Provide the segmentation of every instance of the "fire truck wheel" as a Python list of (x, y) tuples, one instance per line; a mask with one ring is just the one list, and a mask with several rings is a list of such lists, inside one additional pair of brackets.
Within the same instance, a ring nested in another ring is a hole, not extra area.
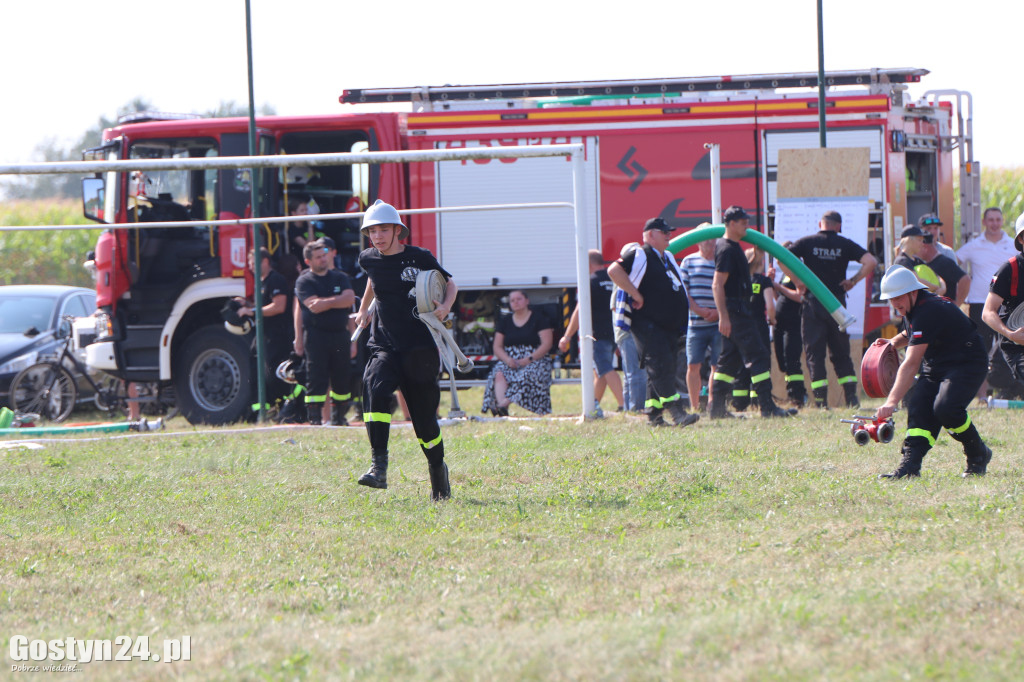
[(195, 331), (183, 345), (174, 364), (174, 389), (180, 413), (192, 424), (222, 425), (238, 421), (249, 408), (250, 365), (249, 350), (244, 338), (229, 333), (220, 325), (211, 325)]

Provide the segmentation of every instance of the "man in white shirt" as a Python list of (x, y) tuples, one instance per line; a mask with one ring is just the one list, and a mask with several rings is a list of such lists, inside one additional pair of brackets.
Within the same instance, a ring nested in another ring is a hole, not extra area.
[[(996, 335), (982, 320), (981, 316), (992, 278), (1001, 265), (1017, 255), (1013, 240), (1003, 229), (1003, 212), (997, 207), (990, 207), (985, 210), (983, 217), (984, 232), (963, 245), (956, 253), (962, 267), (968, 270), (971, 277), (970, 288), (966, 300), (969, 306), (969, 318), (976, 323), (991, 360), (993, 341)], [(987, 385), (983, 385), (978, 397), (984, 397), (987, 391)]]

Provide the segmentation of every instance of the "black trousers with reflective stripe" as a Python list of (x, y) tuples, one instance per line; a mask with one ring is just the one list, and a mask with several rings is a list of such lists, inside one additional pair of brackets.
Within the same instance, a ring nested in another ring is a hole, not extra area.
[[(827, 381), (826, 351), (833, 365), (837, 378), (841, 380), (845, 377), (856, 377), (852, 359), (849, 335), (839, 329), (838, 325), (821, 303), (815, 299), (805, 298), (801, 308), (802, 333), (808, 367), (812, 383)], [(827, 396), (827, 383), (822, 389)]]
[(647, 401), (656, 401), (660, 407), (666, 407), (662, 403), (668, 398), (679, 395), (676, 376), (681, 339), (679, 333), (670, 332), (648, 320), (642, 319), (638, 320), (634, 319), (630, 328), (647, 375)]
[[(801, 358), (803, 352), (801, 328), (801, 320), (797, 318), (787, 320), (776, 325), (774, 340), (774, 349), (777, 362), (787, 379), (787, 395), (789, 399), (802, 402), (806, 394)], [(790, 376), (800, 376), (800, 380), (788, 381)]]
[(976, 429), (969, 419), (967, 409), (987, 375), (987, 354), (979, 345), (958, 362), (936, 367), (923, 367), (912, 390), (907, 397), (908, 427), (905, 446), (910, 448), (912, 453), (921, 457), (932, 447), (941, 429), (946, 428), (954, 439), (963, 442), (977, 436)]
[(383, 455), (388, 449), (391, 416), (392, 396), (396, 390), (401, 390), (420, 446), (431, 465), (437, 465), (444, 459), (444, 449), (437, 417), (440, 395), (438, 380), (440, 368), (440, 358), (436, 346), (414, 348), (403, 352), (373, 349), (363, 374), (363, 416), (372, 451)]
[(304, 330), (304, 337), (306, 364), (306, 399), (306, 403), (325, 402), (329, 387), (336, 395), (349, 395), (351, 364), (349, 337), (345, 331), (335, 332), (312, 328)]

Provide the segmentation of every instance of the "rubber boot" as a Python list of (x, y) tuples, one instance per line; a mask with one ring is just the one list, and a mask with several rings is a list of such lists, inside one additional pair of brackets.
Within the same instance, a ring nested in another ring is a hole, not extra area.
[(451, 495), (447, 465), (443, 460), (436, 466), (430, 465), (428, 468), (431, 485), (431, 499), (434, 501), (440, 501), (450, 499)]
[(727, 409), (727, 399), (731, 399), (732, 387), (732, 383), (723, 381), (715, 380), (713, 384), (712, 396), (709, 408), (709, 415), (711, 419), (722, 419), (732, 416)]
[(758, 398), (757, 398), (761, 413), (762, 418), (783, 418), (793, 416), (797, 411), (795, 408), (791, 409), (787, 409), (777, 406), (771, 393), (770, 384), (767, 380), (758, 384), (757, 392)]
[(857, 408), (861, 405), (857, 393), (857, 387), (856, 383), (850, 382), (843, 385), (846, 403), (847, 406), (853, 408)]
[(880, 474), (878, 478), (891, 479), (899, 479), (911, 477), (919, 477), (924, 454), (916, 452), (908, 445), (904, 444), (902, 451), (902, 457), (900, 462), (896, 469), (891, 472)]
[(669, 424), (664, 420), (663, 411), (661, 408), (649, 408), (647, 412), (648, 426), (657, 427), (667, 426)]
[(815, 406), (819, 409), (829, 410), (828, 401), (828, 391), (827, 387), (820, 387), (812, 390), (815, 402)]
[(962, 475), (965, 478), (976, 476), (984, 476), (987, 471), (987, 466), (991, 459), (992, 455), (992, 451), (978, 435), (971, 443), (964, 442), (964, 450), (967, 460), (967, 465), (965, 470)]
[(307, 423), (311, 425), (322, 425), (322, 403), (306, 403)]
[(345, 416), (349, 407), (349, 401), (333, 402), (331, 412), (331, 425), (336, 426), (346, 426), (349, 425)]
[(358, 479), (357, 483), (371, 488), (384, 489), (388, 488), (386, 475), (388, 464), (388, 452), (381, 453), (383, 454), (372, 453), (372, 464), (369, 470)]
[(668, 409), (674, 424), (680, 427), (685, 427), (696, 423), (700, 418), (699, 414), (687, 412), (681, 401), (677, 400), (670, 403)]

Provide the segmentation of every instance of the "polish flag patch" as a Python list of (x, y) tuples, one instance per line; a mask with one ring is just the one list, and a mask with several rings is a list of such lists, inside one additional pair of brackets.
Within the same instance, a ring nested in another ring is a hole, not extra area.
[(922, 337), (922, 332), (920, 331), (915, 331), (911, 334), (913, 339), (918, 339)]

